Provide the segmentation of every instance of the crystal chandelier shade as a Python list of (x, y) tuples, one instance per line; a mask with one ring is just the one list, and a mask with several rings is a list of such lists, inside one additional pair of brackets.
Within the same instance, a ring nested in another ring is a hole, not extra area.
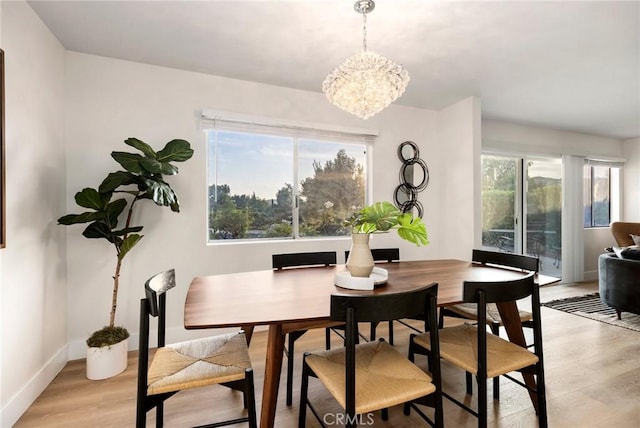
[(363, 50), (350, 57), (342, 64), (333, 70), (323, 82), (322, 89), (329, 101), (338, 107), (363, 119), (367, 119), (381, 111), (403, 94), (410, 80), (408, 72), (401, 66), (387, 58), (367, 50), (366, 41), (366, 13), (370, 12), (375, 6), (373, 0), (360, 0), (353, 6), (356, 11), (363, 14)]
[(370, 51), (360, 51), (349, 58), (329, 74), (323, 83), (323, 91), (331, 103), (342, 109), (363, 119), (367, 119), (381, 111), (403, 94), (410, 79), (408, 73), (403, 67), (384, 57)]

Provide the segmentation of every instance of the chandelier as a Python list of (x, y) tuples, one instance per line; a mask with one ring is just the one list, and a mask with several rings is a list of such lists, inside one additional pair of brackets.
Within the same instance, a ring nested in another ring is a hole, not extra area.
[(375, 8), (374, 0), (359, 0), (354, 3), (354, 10), (363, 15), (363, 50), (350, 57), (330, 73), (323, 82), (322, 89), (329, 101), (338, 107), (361, 118), (366, 119), (378, 113), (402, 95), (410, 79), (407, 71), (401, 66), (387, 58), (367, 50), (367, 43), (366, 39), (367, 31), (367, 14)]

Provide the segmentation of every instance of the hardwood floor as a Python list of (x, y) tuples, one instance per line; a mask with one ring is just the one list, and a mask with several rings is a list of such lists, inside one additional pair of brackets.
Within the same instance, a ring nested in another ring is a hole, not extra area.
[[(597, 427), (636, 428), (640, 426), (640, 333), (542, 307), (549, 422), (549, 427)], [(18, 421), (15, 427), (132, 427), (135, 419), (136, 353), (130, 352), (128, 369), (117, 377), (102, 381), (90, 381), (85, 378), (84, 360), (71, 361)], [(191, 426), (234, 417), (243, 411), (241, 394), (219, 386), (182, 392), (165, 402), (165, 427)], [(537, 418), (525, 390), (507, 380), (501, 380), (501, 400), (489, 403), (489, 427), (537, 427)], [(250, 350), (256, 376), (256, 405), (260, 405), (267, 332), (255, 332)], [(549, 286), (541, 290), (542, 301), (588, 293), (597, 290), (596, 282)], [(284, 404), (285, 378), (283, 370), (275, 427), (282, 428), (297, 427), (297, 402), (290, 408)], [(444, 389), (475, 405), (475, 397), (464, 397), (464, 373), (443, 363)], [(390, 421), (382, 422), (377, 412), (374, 426), (406, 428), (426, 425), (414, 414), (406, 418), (399, 407), (389, 410)], [(462, 411), (445, 399), (445, 425), (452, 428), (477, 426), (475, 418)], [(339, 412), (339, 407), (320, 385), (314, 381), (310, 388), (310, 395), (320, 412)], [(319, 329), (307, 333), (295, 343), (299, 352), (324, 348), (324, 330)], [(396, 323), (395, 332), (396, 346), (405, 353), (410, 330)], [(318, 427), (317, 423), (310, 414), (307, 420), (307, 427)], [(296, 375), (300, 374), (301, 355), (296, 357)], [(156, 425), (152, 411), (148, 416), (149, 427)], [(294, 400), (298, 398), (299, 380), (295, 383)], [(378, 335), (386, 337), (386, 331), (381, 323)], [(418, 364), (424, 366), (425, 360), (417, 360)]]

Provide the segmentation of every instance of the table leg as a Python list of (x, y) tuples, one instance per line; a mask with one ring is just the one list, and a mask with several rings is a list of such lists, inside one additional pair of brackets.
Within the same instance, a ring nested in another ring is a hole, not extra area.
[(254, 329), (254, 325), (250, 324), (244, 324), (240, 326), (243, 331), (245, 332), (245, 336), (247, 344), (248, 345), (250, 345)]
[(260, 418), (260, 428), (273, 428), (274, 424), (282, 362), (283, 358), (285, 336), (282, 324), (271, 324), (269, 327), (267, 345), (264, 380), (262, 395), (262, 404)]
[[(517, 305), (515, 302), (504, 302), (496, 304), (498, 308), (501, 318), (509, 339), (511, 342), (526, 348), (526, 342), (519, 315)], [(535, 376), (530, 373), (522, 373), (525, 384), (534, 390), (536, 390), (536, 383)], [(538, 410), (538, 403), (537, 396), (534, 392), (530, 391), (529, 392), (530, 397), (537, 414)]]

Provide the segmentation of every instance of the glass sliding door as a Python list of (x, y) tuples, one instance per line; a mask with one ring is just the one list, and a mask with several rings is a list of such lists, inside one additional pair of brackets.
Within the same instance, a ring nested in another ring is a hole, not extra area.
[(561, 158), (527, 158), (526, 167), (526, 186), (525, 190), (526, 206), (526, 221), (523, 228), (526, 254), (539, 257), (541, 273), (557, 277), (561, 277), (561, 227), (562, 193), (562, 169)]
[(482, 158), (482, 247), (490, 250), (512, 252), (540, 257), (541, 273), (554, 276), (561, 276), (561, 245), (562, 167), (560, 158), (524, 157), (484, 154)]
[(485, 248), (497, 251), (514, 252), (520, 252), (521, 244), (521, 235), (517, 226), (520, 213), (521, 195), (517, 190), (520, 186), (521, 162), (518, 158), (504, 156), (482, 155), (482, 194), (481, 198), (482, 210), (482, 244)]

